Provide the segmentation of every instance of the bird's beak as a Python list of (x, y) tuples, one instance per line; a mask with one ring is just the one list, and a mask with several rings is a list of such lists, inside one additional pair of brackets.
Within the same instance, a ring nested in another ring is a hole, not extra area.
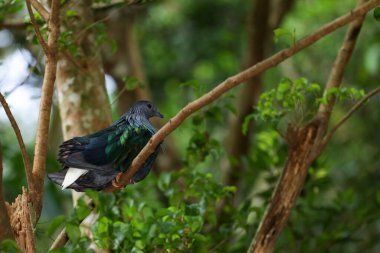
[(157, 110), (155, 116), (159, 117), (160, 118), (164, 118), (164, 116), (158, 111)]

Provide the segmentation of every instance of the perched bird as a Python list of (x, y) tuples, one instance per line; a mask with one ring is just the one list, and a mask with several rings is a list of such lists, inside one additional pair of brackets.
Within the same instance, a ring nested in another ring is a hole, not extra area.
[[(138, 101), (118, 120), (109, 127), (93, 134), (86, 136), (74, 138), (61, 143), (57, 159), (62, 166), (62, 170), (58, 172), (48, 174), (49, 179), (62, 186), (62, 189), (69, 188), (79, 191), (83, 191), (87, 189), (102, 190), (111, 184), (113, 179), (121, 172), (126, 171), (129, 167), (134, 159), (156, 131), (148, 119), (154, 117), (158, 117), (163, 118), (163, 116), (151, 102), (147, 101)], [(131, 180), (133, 182), (137, 182), (145, 178), (148, 174), (158, 154), (161, 144), (160, 144), (139, 169)]]

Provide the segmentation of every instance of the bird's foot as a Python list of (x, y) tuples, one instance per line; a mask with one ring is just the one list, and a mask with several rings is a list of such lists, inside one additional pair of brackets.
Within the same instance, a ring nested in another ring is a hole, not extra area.
[[(121, 189), (125, 187), (124, 185), (120, 184), (121, 178), (121, 177), (123, 173), (119, 173), (116, 177), (112, 182), (112, 186), (116, 188)], [(133, 180), (133, 178), (129, 180), (128, 184), (133, 184), (137, 183)]]
[(122, 174), (123, 173), (119, 173), (116, 177), (112, 182), (112, 186), (119, 189), (125, 188), (124, 187), (123, 185), (118, 182), (120, 182), (120, 178)]

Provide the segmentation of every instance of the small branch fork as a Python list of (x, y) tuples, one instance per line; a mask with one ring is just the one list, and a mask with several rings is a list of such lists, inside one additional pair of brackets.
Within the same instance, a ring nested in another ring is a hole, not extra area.
[(106, 189), (106, 191), (115, 191), (126, 185), (148, 157), (152, 153), (154, 152), (156, 146), (167, 136), (177, 128), (181, 123), (195, 112), (216, 100), (225, 93), (236, 86), (250, 78), (251, 78), (275, 66), (305, 48), (313, 44), (321, 38), (363, 15), (380, 4), (380, 0), (372, 0), (364, 4), (363, 4), (346, 14), (323, 26), (312, 34), (299, 41), (293, 46), (283, 50), (276, 54), (266, 59), (238, 74), (227, 79), (212, 90), (196, 100), (190, 103), (182, 109), (177, 114), (156, 133), (133, 161), (131, 165), (127, 171), (119, 175), (113, 185)]
[[(47, 51), (45, 51), (45, 61), (46, 61), (44, 78), (42, 86), (42, 92), (40, 106), (35, 148), (33, 168), (32, 172), (35, 182), (35, 187), (31, 190), (31, 194), (36, 214), (36, 219), (38, 220), (40, 216), (42, 208), (43, 189), (45, 173), (45, 164), (47, 148), (47, 143), (51, 109), (57, 65), (58, 46), (59, 28), (59, 11), (60, 5), (59, 0), (52, 0), (51, 7), (51, 11), (48, 20), (49, 37), (47, 43)], [(38, 28), (35, 27), (36, 33)]]
[(336, 131), (349, 119), (352, 115), (366, 103), (370, 98), (374, 96), (380, 92), (380, 87), (377, 87), (377, 88), (371, 91), (353, 106), (351, 108), (342, 119), (340, 119), (338, 123), (334, 126), (326, 136), (323, 141), (322, 144), (322, 148), (324, 148), (328, 143), (331, 139)]
[[(42, 35), (38, 25), (36, 21), (33, 13), (31, 4), (31, 0), (26, 0), (26, 4), (27, 8), (30, 18), (31, 22), (36, 34), (38, 41), (42, 48), (45, 54), (48, 54), (49, 52), (49, 48), (45, 40)], [(36, 2), (35, 0), (34, 2)]]

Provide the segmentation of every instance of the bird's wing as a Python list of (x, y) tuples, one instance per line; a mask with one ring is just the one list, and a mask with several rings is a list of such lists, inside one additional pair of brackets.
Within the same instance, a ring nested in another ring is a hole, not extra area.
[(124, 129), (122, 133), (115, 133), (115, 136), (110, 137), (110, 140), (107, 145), (105, 151), (106, 156), (110, 158), (115, 165), (118, 171), (125, 171), (129, 167), (133, 160), (150, 139), (153, 133), (147, 128), (141, 124), (131, 124), (126, 128)]
[[(62, 143), (59, 148), (58, 158), (57, 159), (63, 167), (63, 169), (71, 167), (80, 169), (97, 170), (103, 170), (111, 167), (110, 162), (104, 159), (104, 150), (107, 143), (108, 136), (112, 134), (118, 128), (114, 126), (105, 129), (88, 136), (78, 137), (68, 140)], [(98, 161), (87, 161), (84, 155), (87, 149), (95, 153), (93, 157), (100, 156)]]
[(66, 167), (71, 167), (92, 170), (100, 172), (110, 170), (116, 170), (123, 171), (127, 169), (134, 158), (145, 145), (153, 134), (152, 130), (143, 124), (138, 124), (132, 121), (127, 124), (115, 125), (96, 133), (88, 136), (75, 138), (65, 142), (60, 147), (58, 161)]

